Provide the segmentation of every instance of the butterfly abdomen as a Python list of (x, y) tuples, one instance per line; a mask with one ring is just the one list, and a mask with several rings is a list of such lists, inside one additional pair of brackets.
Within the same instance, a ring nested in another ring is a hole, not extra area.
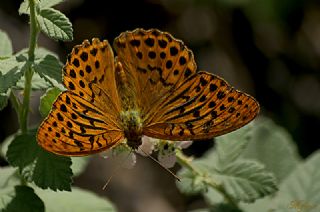
[(135, 110), (130, 110), (126, 111), (122, 111), (120, 114), (120, 119), (122, 123), (124, 130), (125, 137), (127, 138), (127, 144), (134, 149), (136, 149), (141, 145), (142, 141), (141, 139), (142, 135), (142, 122), (139, 111)]

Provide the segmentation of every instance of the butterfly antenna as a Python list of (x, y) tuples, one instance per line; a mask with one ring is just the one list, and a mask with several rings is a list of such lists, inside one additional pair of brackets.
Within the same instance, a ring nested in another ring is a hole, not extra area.
[(125, 158), (125, 159), (121, 161), (121, 162), (117, 164), (118, 166), (112, 170), (111, 176), (110, 176), (104, 185), (102, 189), (105, 190), (113, 177), (120, 169), (124, 163), (125, 162), (127, 161), (129, 157), (132, 152), (132, 151), (131, 149), (129, 153)]
[(162, 164), (157, 160), (149, 154), (147, 153), (142, 149), (138, 147), (139, 149), (140, 150), (152, 160), (162, 167), (162, 168), (168, 172), (175, 178), (180, 182), (181, 180), (178, 176), (169, 169)]

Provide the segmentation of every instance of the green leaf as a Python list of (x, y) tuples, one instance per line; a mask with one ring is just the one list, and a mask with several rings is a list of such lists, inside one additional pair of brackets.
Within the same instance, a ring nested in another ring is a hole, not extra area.
[(47, 54), (35, 61), (35, 63), (34, 68), (36, 72), (38, 72), (40, 76), (43, 76), (44, 75), (55, 80), (59, 83), (63, 82), (62, 81), (62, 74), (61, 72), (62, 68), (62, 64), (56, 56), (51, 54)]
[(313, 211), (315, 212), (320, 210), (320, 171), (319, 167), (320, 161), (320, 151), (317, 151), (307, 158), (307, 159), (304, 163), (299, 165), (283, 182), (280, 186), (280, 190), (278, 194), (274, 197), (274, 205), (276, 205), (276, 208), (282, 211), (290, 211), (294, 210), (309, 211)]
[[(184, 168), (178, 173), (182, 178), (184, 180), (189, 180), (183, 187), (182, 191), (197, 191), (196, 187), (192, 185), (201, 185), (202, 182), (208, 189), (206, 190), (202, 189), (200, 190), (205, 196), (208, 201), (215, 204), (218, 203), (217, 199), (221, 201), (223, 199), (220, 193), (214, 192), (213, 189), (220, 191), (225, 191), (233, 201), (237, 201), (252, 202), (259, 198), (275, 193), (277, 191), (277, 187), (275, 178), (270, 172), (266, 171), (264, 165), (252, 160), (239, 159), (247, 144), (252, 139), (251, 130), (255, 125), (250, 125), (238, 131), (218, 138), (216, 144), (216, 148), (208, 152), (203, 158), (192, 161), (182, 160), (185, 162), (180, 164), (185, 167), (189, 167), (188, 169)], [(196, 180), (201, 182), (196, 183)]]
[(25, 71), (29, 68), (30, 64), (22, 55), (18, 55), (20, 56), (13, 56), (9, 58), (4, 60), (0, 60), (0, 93), (5, 93), (9, 90), (8, 89), (16, 85), (16, 84), (20, 79), (23, 75)]
[(8, 98), (7, 94), (3, 93), (0, 93), (0, 112), (2, 110), (7, 106), (8, 102)]
[(36, 185), (44, 189), (49, 188), (53, 190), (65, 190), (70, 191), (71, 189), (72, 178), (71, 161), (70, 157), (66, 157), (55, 155), (44, 150), (37, 144), (36, 137), (36, 130), (33, 130), (28, 133), (16, 136), (15, 138), (8, 147), (7, 156), (9, 163), (13, 166), (18, 166), (20, 170), (27, 179), (31, 179)]
[[(38, 5), (41, 9), (48, 8), (52, 7), (64, 1), (65, 0), (41, 0)], [(22, 14), (27, 14), (31, 13), (29, 11), (29, 4), (28, 0), (24, 0), (21, 4), (19, 8), (19, 12), (20, 16)]]
[(4, 57), (10, 57), (12, 54), (13, 53), (12, 44), (10, 39), (6, 32), (5, 32), (1, 30), (0, 31), (0, 59)]
[(71, 192), (53, 192), (46, 190), (41, 190), (39, 189), (35, 191), (39, 194), (44, 201), (47, 211), (53, 212), (70, 211), (71, 208), (72, 211), (83, 212), (91, 211), (98, 212), (113, 212), (117, 211), (113, 204), (104, 197), (100, 197), (93, 193), (79, 188), (73, 187)]
[(298, 164), (301, 158), (298, 156), (297, 149), (294, 142), (291, 137), (286, 130), (280, 127), (273, 123), (270, 119), (265, 118), (261, 118), (255, 121), (255, 126), (251, 132), (251, 142), (247, 146), (245, 150), (242, 155), (243, 158), (249, 158), (257, 160), (265, 165), (267, 170), (268, 170), (275, 174), (278, 182), (280, 182), (288, 176), (294, 169)]
[(318, 212), (320, 208), (320, 171), (319, 167), (320, 161), (320, 151), (317, 151), (307, 158), (307, 160), (297, 166), (295, 170), (286, 178), (283, 181), (280, 185), (279, 190), (273, 198), (268, 197), (258, 201), (253, 204), (241, 204), (241, 208), (243, 208), (246, 212), (250, 212), (263, 211), (261, 212), (277, 211), (286, 212), (299, 211)]
[(39, 150), (37, 159), (33, 174), (33, 180), (36, 185), (44, 189), (49, 188), (55, 191), (57, 190), (61, 190), (71, 191), (72, 175), (73, 175), (72, 171), (70, 167), (72, 163), (70, 157), (59, 156), (41, 149)]
[(40, 4), (40, 7), (41, 9), (48, 8), (52, 7), (58, 4), (63, 2), (65, 0), (41, 0), (39, 6)]
[[(34, 67), (37, 72), (34, 72), (34, 74), (32, 80), (32, 89), (35, 90), (43, 90), (52, 87), (57, 87), (61, 89), (61, 90), (65, 90), (65, 89), (61, 83), (61, 73), (62, 65), (58, 58), (59, 57), (52, 52), (46, 49), (42, 48), (37, 48), (35, 52), (35, 58)], [(14, 87), (17, 89), (23, 89), (24, 87), (24, 78), (22, 78), (16, 83), (18, 84)], [(23, 55), (26, 53), (20, 53), (19, 54)], [(45, 58), (49, 58), (48, 60)]]
[(39, 82), (42, 82), (41, 86), (42, 88), (57, 87), (61, 89), (62, 90), (64, 90), (64, 88), (62, 84), (61, 85), (62, 79), (62, 64), (58, 58), (58, 56), (52, 52), (46, 49), (42, 48), (38, 48), (35, 53), (36, 57), (35, 61), (34, 68), (38, 76), (42, 78)]
[(12, 134), (8, 136), (2, 141), (2, 143), (0, 145), (0, 157), (1, 155), (4, 159), (6, 156), (6, 152), (7, 154), (8, 147), (14, 139), (16, 136), (16, 134)]
[(73, 176), (79, 176), (82, 172), (83, 174), (83, 172), (87, 166), (89, 162), (90, 157), (72, 157), (71, 160), (72, 160), (72, 164), (71, 168), (73, 173)]
[[(277, 191), (277, 186), (275, 178), (272, 173), (265, 170), (264, 165), (257, 162), (256, 161), (239, 159), (240, 154), (241, 155), (248, 144), (253, 139), (252, 134), (253, 129), (255, 125), (254, 121), (253, 123), (227, 135), (219, 137), (216, 142), (217, 148), (208, 152), (208, 158), (212, 158), (214, 160), (210, 162), (216, 166), (208, 168), (212, 170), (210, 174), (213, 179), (220, 184), (233, 199), (248, 202), (252, 202), (259, 198), (269, 195)], [(206, 197), (210, 200), (210, 195)], [(212, 155), (218, 155), (214, 158)]]
[(15, 196), (12, 200), (7, 206), (4, 212), (15, 212), (19, 211), (30, 212), (44, 212), (45, 210), (43, 201), (35, 194), (33, 189), (29, 187), (25, 186), (16, 186), (15, 189)]
[(51, 88), (46, 91), (46, 92), (40, 99), (40, 105), (39, 110), (42, 116), (45, 117), (48, 115), (54, 102), (59, 94), (61, 93), (61, 90), (57, 88)]
[(239, 209), (232, 206), (233, 205), (222, 203), (218, 204), (217, 204), (211, 207), (210, 210), (212, 212), (241, 212), (243, 211)]
[(25, 14), (29, 14), (30, 13), (29, 10), (29, 0), (24, 0), (20, 5), (19, 10), (18, 8), (19, 15)]
[[(216, 165), (222, 168), (231, 163), (235, 161), (242, 153), (248, 144), (250, 140), (253, 126), (253, 123), (250, 124), (236, 131), (227, 134), (216, 138), (216, 142), (217, 146), (216, 148), (217, 156), (217, 163)], [(216, 155), (214, 152), (212, 156)], [(208, 154), (207, 157), (209, 156), (210, 158), (210, 154)]]
[(277, 190), (277, 186), (275, 178), (272, 173), (266, 171), (263, 165), (257, 162), (248, 160), (237, 160), (217, 172), (216, 174), (212, 173), (212, 178), (219, 182), (230, 196), (234, 199), (246, 202), (252, 202), (267, 195), (274, 194)]
[(207, 186), (201, 176), (195, 174), (186, 169), (183, 169), (179, 171), (178, 174), (181, 180), (176, 182), (177, 188), (183, 193), (189, 195), (193, 195), (201, 193), (205, 193), (207, 190)]
[(10, 144), (6, 155), (8, 161), (12, 166), (17, 167), (22, 171), (23, 168), (30, 164), (36, 159), (38, 152), (39, 148), (37, 144), (34, 132), (29, 132), (31, 133), (17, 135), (14, 139)]
[(72, 40), (73, 38), (73, 32), (72, 25), (67, 17), (62, 13), (57, 10), (50, 8), (46, 8), (48, 9), (41, 9), (38, 15), (37, 16), (38, 23), (41, 30), (43, 32), (50, 37), (57, 40), (61, 40), (65, 41)]
[[(258, 200), (253, 203), (241, 203), (240, 206), (243, 210), (243, 211), (248, 212), (258, 212), (256, 211), (263, 212), (277, 212), (277, 211), (274, 207), (272, 200), (272, 197), (269, 196)], [(294, 212), (294, 210), (290, 211), (293, 212)]]
[(12, 167), (0, 167), (0, 210), (5, 208), (7, 204), (11, 201), (14, 195), (14, 186), (20, 183), (20, 181), (16, 175), (15, 176), (16, 170), (16, 169)]
[[(34, 73), (32, 79), (32, 89), (35, 90), (44, 90), (50, 87), (52, 87), (52, 84), (48, 82), (44, 79), (40, 77), (38, 73)], [(25, 79), (23, 76), (17, 83), (14, 87), (15, 89), (19, 89), (23, 90), (24, 89)]]

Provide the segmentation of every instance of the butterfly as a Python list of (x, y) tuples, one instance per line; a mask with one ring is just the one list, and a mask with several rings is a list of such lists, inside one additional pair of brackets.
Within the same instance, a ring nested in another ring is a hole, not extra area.
[(71, 156), (82, 156), (100, 152), (112, 148), (125, 141), (130, 148), (137, 149), (141, 144), (142, 135), (162, 139), (177, 141), (213, 138), (240, 128), (255, 118), (259, 111), (259, 104), (254, 98), (233, 88), (222, 78), (204, 71), (198, 71), (193, 54), (182, 42), (168, 33), (155, 29), (146, 30), (142, 29), (123, 32), (115, 39), (113, 44), (116, 56), (107, 40), (101, 41), (94, 37), (90, 43), (87, 39), (80, 45), (74, 47), (63, 69), (63, 82), (67, 90), (62, 92), (54, 102), (50, 113), (40, 126), (37, 133), (38, 144), (46, 150), (60, 155)]

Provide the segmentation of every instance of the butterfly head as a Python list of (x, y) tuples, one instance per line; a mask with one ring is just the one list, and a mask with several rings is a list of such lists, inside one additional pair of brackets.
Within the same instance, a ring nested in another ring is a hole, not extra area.
[(142, 143), (142, 121), (140, 117), (140, 113), (138, 111), (134, 110), (129, 110), (120, 113), (120, 117), (123, 127), (125, 136), (127, 140), (127, 145), (132, 148), (135, 149), (137, 149)]

